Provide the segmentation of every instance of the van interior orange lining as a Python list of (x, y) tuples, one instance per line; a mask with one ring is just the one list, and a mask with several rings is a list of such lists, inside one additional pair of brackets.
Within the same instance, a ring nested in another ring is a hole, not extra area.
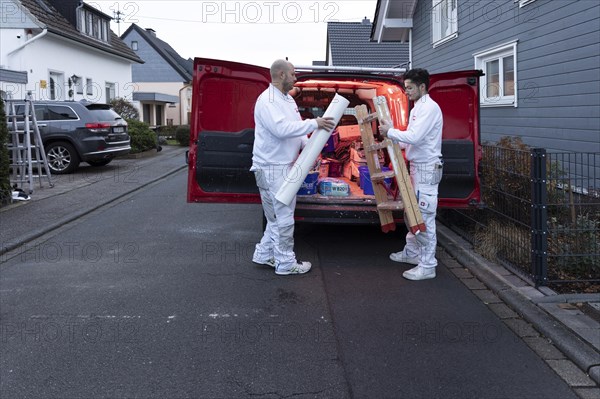
[(379, 85), (361, 82), (354, 82), (332, 81), (310, 80), (306, 80), (308, 81), (296, 82), (295, 86), (303, 88), (314, 88), (321, 89), (319, 88), (350, 89), (374, 89), (379, 87)]

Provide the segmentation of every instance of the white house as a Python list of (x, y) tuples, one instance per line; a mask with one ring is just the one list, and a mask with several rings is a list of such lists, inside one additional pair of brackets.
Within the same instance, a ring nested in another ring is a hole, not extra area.
[(131, 100), (135, 87), (132, 81), (131, 64), (144, 62), (110, 30), (110, 17), (97, 9), (78, 0), (2, 0), (0, 29), (0, 94), (7, 98), (24, 98), (29, 91), (36, 100), (85, 100), (105, 103), (116, 97), (122, 97)]

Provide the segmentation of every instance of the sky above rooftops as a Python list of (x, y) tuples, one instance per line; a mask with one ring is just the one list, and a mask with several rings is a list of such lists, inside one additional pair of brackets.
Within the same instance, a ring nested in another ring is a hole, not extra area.
[(315, 0), (277, 1), (248, 1), (144, 0), (132, 1), (96, 0), (84, 2), (114, 17), (119, 10), (121, 21), (117, 24), (114, 18), (111, 24), (112, 30), (120, 36), (133, 22), (142, 28), (153, 28), (160, 39), (168, 43), (184, 58), (202, 57), (234, 61), (269, 67), (274, 59), (288, 57), (295, 65), (308, 65), (317, 60), (324, 61), (326, 57), (326, 42), (327, 22), (333, 21), (346, 22), (360, 22), (365, 17), (373, 21), (377, 0), (346, 0), (324, 1)]

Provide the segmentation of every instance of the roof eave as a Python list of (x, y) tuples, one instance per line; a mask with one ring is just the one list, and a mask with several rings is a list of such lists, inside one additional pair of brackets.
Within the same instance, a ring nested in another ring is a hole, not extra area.
[(416, 6), (418, 0), (401, 0), (392, 5), (391, 0), (378, 0), (377, 2), (374, 21), (371, 32), (371, 40), (380, 43), (386, 41), (397, 41), (405, 43), (409, 40), (409, 33), (413, 26), (413, 17)]

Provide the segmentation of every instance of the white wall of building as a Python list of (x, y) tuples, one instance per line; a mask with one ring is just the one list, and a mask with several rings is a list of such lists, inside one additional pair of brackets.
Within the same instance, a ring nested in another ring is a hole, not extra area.
[(7, 68), (7, 54), (12, 50), (25, 43), (26, 42), (25, 33), (25, 29), (0, 29), (0, 67)]
[[(23, 90), (31, 91), (34, 99), (50, 99), (50, 78), (53, 74), (56, 80), (55, 91), (56, 99), (69, 100), (76, 100), (86, 99), (92, 102), (107, 102), (106, 93), (106, 83), (114, 85), (114, 97), (123, 97), (131, 101), (133, 92), (137, 90), (136, 85), (132, 83), (131, 66), (131, 61), (90, 47), (49, 33), (17, 51), (10, 53), (23, 42), (19, 42), (15, 47), (15, 41), (17, 29), (3, 29), (0, 35), (2, 37), (1, 64), (12, 70), (28, 72), (28, 83)], [(72, 84), (73, 96), (69, 96), (68, 78), (74, 75), (79, 76), (80, 86)], [(27, 94), (26, 93), (13, 93), (13, 98), (22, 98)]]
[[(7, 21), (1, 20), (0, 23), (1, 28), (0, 31), (0, 68), (15, 70), (9, 67), (8, 62), (8, 54), (11, 50), (15, 49), (23, 44), (28, 40), (27, 29), (20, 27), (12, 29), (7, 28), (7, 26), (18, 25), (9, 19)], [(14, 93), (26, 93), (26, 85), (12, 82), (6, 82), (0, 81), (0, 90), (3, 96), (9, 98)], [(26, 26), (35, 26), (27, 19), (23, 25)], [(20, 20), (15, 22), (22, 23)], [(20, 72), (26, 70), (17, 70)]]

